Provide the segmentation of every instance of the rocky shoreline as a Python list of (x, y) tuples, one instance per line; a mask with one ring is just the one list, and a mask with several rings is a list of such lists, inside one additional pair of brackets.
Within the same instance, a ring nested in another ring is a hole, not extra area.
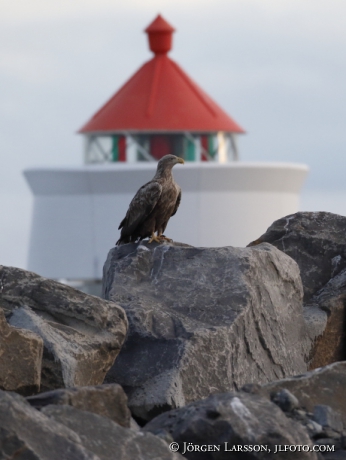
[(0, 459), (39, 460), (84, 459), (251, 459), (346, 459), (346, 369), (345, 316), (346, 280), (346, 217), (321, 212), (317, 213), (297, 213), (274, 222), (264, 235), (244, 248), (198, 248), (178, 243), (128, 244), (111, 249), (104, 266), (103, 299), (85, 294), (75, 289), (18, 268), (0, 266), (0, 326), (1, 330), (0, 381)]

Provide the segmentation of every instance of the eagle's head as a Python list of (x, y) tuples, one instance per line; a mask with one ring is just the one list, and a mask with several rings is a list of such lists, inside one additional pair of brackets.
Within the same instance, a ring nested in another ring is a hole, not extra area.
[(156, 174), (160, 176), (170, 174), (171, 169), (172, 171), (173, 166), (179, 163), (184, 164), (184, 160), (180, 157), (178, 157), (174, 155), (166, 155), (160, 159), (157, 165), (157, 172)]
[(158, 169), (162, 169), (171, 168), (178, 163), (184, 164), (184, 160), (180, 157), (178, 157), (174, 155), (166, 155), (160, 159), (158, 163)]

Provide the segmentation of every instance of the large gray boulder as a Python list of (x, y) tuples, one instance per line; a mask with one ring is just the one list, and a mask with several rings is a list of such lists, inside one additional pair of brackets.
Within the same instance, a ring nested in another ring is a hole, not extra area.
[(57, 422), (76, 432), (82, 441), (85, 448), (95, 453), (100, 460), (179, 460), (184, 458), (179, 454), (170, 452), (167, 443), (150, 433), (131, 430), (122, 427), (107, 418), (85, 411), (79, 410), (70, 406), (58, 406), (50, 405), (42, 409), (42, 412)]
[(23, 395), (29, 395), (37, 393), (40, 389), (42, 356), (43, 350), (43, 341), (39, 336), (29, 331), (9, 326), (6, 321), (3, 311), (0, 308), (0, 389), (11, 391), (15, 391)]
[(127, 406), (127, 397), (121, 386), (117, 384), (108, 384), (103, 385), (73, 388), (54, 390), (26, 398), (27, 400), (34, 408), (40, 409), (49, 405), (69, 405), (78, 409), (94, 413), (112, 420), (124, 427), (130, 427), (131, 423), (131, 414)]
[(326, 284), (332, 278), (346, 268), (346, 247), (345, 243), (346, 225), (346, 217), (326, 212), (298, 212), (275, 221), (261, 237), (249, 244), (249, 247), (265, 242), (270, 243), (294, 259), (299, 264), (304, 291), (304, 302), (306, 302)]
[(41, 277), (31, 272), (11, 267), (0, 266), (0, 277), (2, 284), (0, 295), (0, 306), (4, 309), (9, 325), (29, 330), (41, 337), (44, 344), (41, 381), (41, 390), (49, 390), (64, 387), (101, 384), (107, 372), (112, 365), (124, 341), (127, 329), (127, 321), (125, 313), (118, 305), (84, 293), (55, 281)]
[(147, 421), (162, 411), (181, 406), (214, 393), (228, 391), (249, 382), (263, 383), (306, 371), (304, 355), (305, 326), (302, 314), (302, 287), (298, 267), (292, 259), (267, 243), (254, 248), (204, 248), (184, 247), (178, 244), (142, 244), (126, 244), (111, 250), (104, 267), (104, 296), (122, 306), (129, 318), (129, 333), (125, 344), (106, 378), (106, 382), (116, 382), (122, 385), (129, 397), (129, 406), (133, 414)]
[(0, 459), (38, 460), (99, 460), (101, 459), (83, 446), (80, 437), (73, 431), (63, 425), (51, 419), (30, 406), (19, 394), (0, 391)]
[[(305, 429), (299, 424), (287, 418), (283, 412), (275, 404), (260, 396), (246, 393), (240, 392), (213, 395), (204, 400), (189, 404), (185, 407), (162, 414), (151, 421), (145, 426), (144, 430), (163, 436), (166, 431), (179, 446), (179, 451), (187, 458), (191, 460), (220, 460), (227, 459), (234, 460), (243, 458), (249, 460), (261, 459), (270, 460), (294, 460), (298, 458), (302, 460), (314, 460), (318, 458), (314, 452), (294, 451), (280, 452), (276, 446), (295, 445), (311, 446), (312, 444)], [(208, 450), (208, 446), (217, 446), (217, 449)]]
[(294, 259), (299, 266), (304, 290), (304, 314), (312, 346), (307, 350), (310, 360), (308, 368), (312, 369), (326, 365), (336, 361), (346, 359), (346, 313), (345, 309), (346, 289), (346, 217), (325, 212), (298, 212), (275, 221), (261, 237), (248, 245), (253, 247), (264, 242), (270, 243)]

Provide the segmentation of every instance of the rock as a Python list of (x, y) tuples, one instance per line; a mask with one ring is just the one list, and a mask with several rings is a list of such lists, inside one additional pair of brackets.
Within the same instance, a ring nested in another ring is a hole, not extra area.
[(0, 428), (0, 459), (9, 459), (14, 458), (17, 460), (38, 460), (40, 457), (37, 456), (34, 451), (27, 446), (25, 442), (20, 439), (15, 433), (5, 429), (6, 428)]
[(102, 385), (55, 390), (27, 398), (27, 401), (34, 407), (38, 409), (48, 405), (69, 405), (78, 409), (91, 412), (110, 419), (124, 427), (130, 427), (131, 419), (131, 414), (127, 406), (127, 397), (121, 386), (117, 384)]
[(112, 365), (124, 341), (127, 329), (127, 321), (125, 313), (118, 305), (84, 293), (55, 281), (43, 278), (33, 273), (16, 268), (0, 266), (0, 278), (2, 282), (2, 288), (0, 296), (0, 305), (4, 308), (9, 324), (32, 331), (43, 339), (44, 347), (42, 364), (41, 387), (42, 391), (65, 387), (101, 384), (108, 370)]
[(299, 264), (304, 290), (304, 302), (306, 302), (332, 278), (346, 268), (346, 247), (345, 243), (346, 223), (346, 217), (326, 212), (298, 212), (275, 221), (260, 238), (248, 245), (253, 246), (265, 242), (270, 243), (294, 259)]
[(274, 222), (260, 238), (248, 245), (252, 247), (260, 243), (266, 242), (270, 243), (290, 256), (299, 264), (304, 289), (305, 317), (311, 342), (310, 349), (306, 351), (310, 356), (309, 368), (312, 369), (346, 359), (346, 313), (345, 309), (346, 291), (346, 246), (345, 242), (346, 224), (346, 217), (324, 212), (301, 212), (285, 217)]
[(170, 452), (168, 445), (162, 440), (150, 433), (145, 433), (124, 428), (118, 425), (109, 419), (89, 412), (79, 410), (69, 406), (52, 406), (47, 406), (42, 409), (43, 413), (72, 430), (76, 431), (85, 447), (96, 454), (102, 460), (178, 460), (183, 458), (181, 455)]
[(288, 390), (284, 388), (278, 392), (274, 392), (269, 396), (271, 396), (271, 400), (277, 405), (285, 412), (290, 412), (294, 409), (299, 407), (299, 402), (297, 398)]
[(312, 297), (304, 308), (304, 310), (309, 309), (319, 309), (327, 317), (323, 332), (318, 335), (310, 353), (311, 355), (310, 369), (324, 366), (333, 362), (346, 360), (346, 312), (345, 308), (346, 302), (346, 270), (343, 270), (335, 276), (319, 291)]
[(330, 452), (329, 452), (322, 456), (324, 460), (346, 460), (346, 451), (344, 450), (338, 450), (340, 451)]
[(322, 433), (322, 426), (314, 421), (313, 420), (309, 420), (306, 424), (306, 427), (311, 438), (314, 438), (318, 436)]
[(313, 413), (314, 420), (318, 423), (324, 428), (327, 427), (337, 432), (341, 433), (343, 430), (343, 424), (342, 419), (339, 413), (335, 412), (331, 407), (327, 405), (323, 405), (319, 404), (314, 406)]
[(0, 391), (0, 445), (1, 459), (40, 460), (99, 460), (99, 458), (82, 446), (80, 437), (73, 431), (49, 418), (30, 406), (23, 397), (15, 393), (11, 393)]
[[(302, 426), (289, 419), (285, 415), (275, 404), (260, 396), (242, 392), (213, 395), (204, 400), (191, 403), (185, 407), (164, 413), (152, 420), (145, 426), (144, 431), (154, 432), (159, 429), (167, 431), (180, 446), (179, 452), (183, 453), (190, 443), (190, 451), (184, 452), (184, 457), (193, 460), (232, 459), (245, 458), (249, 460), (258, 459), (274, 460), (317, 459), (315, 452), (276, 452), (276, 445), (308, 445), (312, 444), (306, 432)], [(243, 449), (247, 446), (256, 446), (266, 450), (258, 451), (237, 451), (237, 445)], [(201, 452), (201, 448), (208, 445), (215, 446), (220, 446), (220, 451)]]
[(241, 391), (248, 393), (255, 394), (260, 394), (261, 389), (261, 385), (252, 383), (250, 384), (246, 384), (241, 387), (240, 390)]
[(315, 406), (321, 404), (330, 406), (335, 411), (341, 415), (344, 425), (346, 421), (346, 400), (345, 396), (346, 380), (346, 362), (339, 362), (305, 373), (305, 374), (269, 383), (262, 386), (261, 394), (269, 397), (271, 393), (280, 391), (282, 389), (288, 389), (299, 401), (301, 405), (309, 412), (313, 412)]
[(211, 393), (237, 389), (246, 383), (262, 383), (306, 371), (304, 352), (305, 325), (302, 313), (302, 287), (298, 268), (295, 262), (273, 246), (266, 244), (253, 248), (204, 248), (182, 247), (176, 244), (141, 244), (122, 245), (111, 250), (104, 267), (104, 295), (124, 308), (129, 320), (129, 332), (127, 340), (111, 370), (106, 376), (106, 382), (116, 382), (123, 386), (129, 398), (129, 406), (133, 414), (140, 419), (147, 420), (164, 411), (207, 396)]
[(32, 332), (9, 326), (6, 321), (3, 311), (0, 308), (0, 389), (11, 391), (15, 391), (23, 395), (30, 395), (38, 392), (40, 388), (43, 346), (43, 342), (41, 338)]

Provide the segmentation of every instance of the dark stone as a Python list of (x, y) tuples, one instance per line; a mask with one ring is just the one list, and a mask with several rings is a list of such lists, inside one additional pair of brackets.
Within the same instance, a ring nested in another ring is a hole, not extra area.
[(51, 405), (43, 408), (42, 412), (53, 419), (57, 422), (64, 425), (77, 433), (85, 447), (96, 454), (98, 459), (105, 460), (177, 460), (184, 458), (177, 454), (170, 452), (169, 448), (166, 442), (150, 433), (145, 433), (124, 428), (115, 423), (111, 420), (89, 412), (82, 411), (70, 406), (57, 406)]
[(30, 331), (13, 327), (8, 325), (3, 312), (0, 308), (0, 389), (11, 391), (15, 391), (23, 395), (29, 395), (37, 393), (40, 389), (43, 345), (42, 339), (37, 335)]
[(322, 435), (322, 426), (313, 420), (309, 420), (303, 425), (305, 425), (308, 431), (309, 435), (312, 439), (315, 439)]
[(346, 460), (346, 451), (344, 450), (340, 450), (338, 451), (325, 453), (322, 458), (325, 460)]
[(1, 459), (18, 460), (100, 460), (94, 454), (83, 447), (80, 437), (73, 431), (49, 418), (30, 406), (23, 397), (15, 393), (6, 392), (0, 391), (0, 447)]
[(278, 392), (273, 392), (270, 396), (272, 401), (277, 405), (285, 412), (289, 412), (299, 407), (299, 402), (297, 398), (288, 390), (284, 388)]
[(118, 305), (84, 293), (55, 281), (41, 277), (31, 272), (11, 267), (0, 266), (0, 278), (2, 282), (2, 287), (0, 295), (0, 305), (6, 312), (7, 321), (13, 326), (32, 331), (43, 339), (44, 347), (42, 364), (41, 387), (43, 391), (64, 387), (101, 384), (108, 370), (112, 365), (124, 341), (127, 329), (127, 321), (125, 313)]
[(27, 398), (27, 401), (35, 408), (40, 409), (48, 405), (69, 405), (81, 410), (88, 411), (110, 419), (124, 427), (130, 427), (131, 414), (127, 406), (127, 397), (121, 386), (117, 384), (104, 385), (83, 387), (55, 390)]
[(240, 391), (242, 391), (248, 393), (255, 394), (259, 394), (261, 389), (261, 385), (252, 383), (253, 384), (246, 384), (241, 387)]
[(40, 458), (27, 446), (25, 442), (20, 439), (16, 434), (17, 433), (4, 429), (6, 428), (0, 428), (0, 458), (5, 460), (9, 459), (22, 460), (39, 460)]
[[(222, 450), (213, 452), (202, 452), (198, 451), (186, 452), (183, 456), (191, 460), (235, 460), (243, 458), (249, 460), (255, 459), (278, 460), (312, 459), (317, 460), (316, 454), (312, 452), (275, 452), (275, 445), (312, 445), (305, 429), (299, 424), (291, 420), (274, 404), (265, 398), (251, 394), (240, 392), (213, 395), (204, 400), (191, 403), (185, 407), (162, 414), (149, 422), (145, 427), (144, 431), (154, 432), (159, 429), (167, 431), (180, 446), (179, 452), (183, 452), (185, 443), (199, 446), (208, 445), (220, 445)], [(233, 445), (250, 446), (258, 445), (265, 446), (269, 449), (265, 452), (234, 452), (225, 450), (225, 445), (229, 450)], [(210, 411), (218, 412), (219, 416), (215, 418), (207, 417)]]
[(203, 248), (185, 247), (175, 244), (152, 245), (144, 243), (125, 245), (111, 249), (104, 267), (103, 291), (106, 297), (123, 307), (129, 319), (129, 331), (127, 339), (118, 357), (106, 378), (106, 382), (116, 382), (123, 386), (129, 398), (129, 408), (138, 419), (148, 420), (162, 412), (215, 393), (239, 388), (246, 383), (261, 383), (306, 371), (304, 357), (306, 331), (301, 307), (302, 289), (298, 267), (294, 261), (272, 246), (267, 244), (252, 248)]
[(327, 405), (323, 405), (319, 404), (314, 406), (313, 411), (313, 417), (316, 422), (320, 424), (323, 428), (327, 427), (337, 432), (341, 433), (343, 430), (343, 424), (341, 416), (338, 412), (334, 411), (331, 407)]

